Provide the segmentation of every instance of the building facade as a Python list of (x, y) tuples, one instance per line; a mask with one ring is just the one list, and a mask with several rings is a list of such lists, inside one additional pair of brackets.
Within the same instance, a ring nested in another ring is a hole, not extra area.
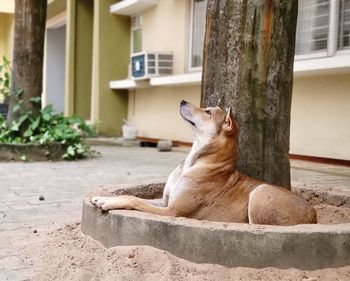
[[(294, 84), (292, 106), (290, 154), (350, 160), (350, 0), (311, 0), (309, 1), (299, 1), (299, 12), (297, 30), (296, 54), (294, 68)], [(128, 88), (128, 118), (139, 130), (139, 135), (148, 138), (164, 138), (191, 142), (189, 130), (178, 114), (178, 105), (181, 99), (185, 99), (198, 105), (200, 101), (200, 90), (202, 53), (205, 25), (206, 1), (186, 0), (159, 0), (155, 5), (134, 14), (130, 12), (131, 18), (142, 18), (138, 27), (142, 32), (141, 40), (141, 50), (151, 52), (155, 51), (164, 52), (172, 51), (174, 56), (173, 75), (153, 78), (144, 81), (128, 79), (111, 82), (111, 86), (117, 89)], [(135, 30), (131, 27), (131, 36)]]
[[(102, 135), (120, 135), (123, 118), (127, 118), (129, 122), (139, 130), (139, 137), (154, 139), (169, 139), (184, 142), (192, 142), (190, 130), (178, 114), (179, 102), (183, 99), (198, 105), (200, 100), (201, 70), (206, 8), (207, 0), (48, 0), (47, 36), (45, 57), (44, 102), (53, 103), (57, 111), (64, 111), (66, 115), (77, 114), (93, 122), (100, 122), (99, 128)], [(350, 160), (350, 0), (310, 0), (299, 2), (296, 51), (294, 67), (294, 85), (292, 103), (291, 134), (291, 154)], [(3, 11), (0, 3), (0, 52), (9, 53), (11, 49), (9, 43), (13, 22), (13, 16), (4, 16), (6, 24), (2, 25)], [(165, 56), (172, 56), (172, 63), (164, 60), (158, 54)], [(166, 74), (157, 76), (157, 72)], [(173, 67), (170, 74), (168, 67)]]

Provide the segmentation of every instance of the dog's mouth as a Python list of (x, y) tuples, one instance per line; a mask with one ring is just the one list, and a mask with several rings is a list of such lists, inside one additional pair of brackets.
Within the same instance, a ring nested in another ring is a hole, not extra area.
[(185, 118), (183, 118), (193, 126), (195, 126), (195, 123), (190, 120), (189, 120)]
[(188, 118), (188, 117), (192, 115), (186, 105), (188, 104), (184, 101), (182, 101), (180, 105), (180, 114), (184, 120), (191, 124), (193, 126), (195, 126), (195, 123)]

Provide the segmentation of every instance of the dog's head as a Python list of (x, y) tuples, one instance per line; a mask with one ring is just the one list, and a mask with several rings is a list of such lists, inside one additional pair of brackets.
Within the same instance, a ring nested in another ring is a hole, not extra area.
[(190, 124), (194, 133), (197, 137), (211, 139), (215, 138), (219, 136), (224, 136), (231, 137), (237, 136), (238, 132), (238, 125), (231, 113), (230, 109), (225, 111), (218, 107), (199, 108), (183, 100), (180, 104), (180, 113), (183, 118)]

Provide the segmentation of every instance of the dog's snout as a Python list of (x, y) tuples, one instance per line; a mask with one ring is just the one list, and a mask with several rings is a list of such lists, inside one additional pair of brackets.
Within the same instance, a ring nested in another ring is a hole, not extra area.
[(183, 105), (186, 105), (188, 103), (184, 100), (183, 99), (180, 103), (181, 107)]

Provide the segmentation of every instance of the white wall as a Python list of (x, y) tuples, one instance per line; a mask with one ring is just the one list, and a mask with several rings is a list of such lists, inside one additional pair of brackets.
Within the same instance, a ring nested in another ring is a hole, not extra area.
[(46, 62), (46, 76), (45, 99), (45, 104), (53, 104), (54, 108), (57, 112), (64, 112), (64, 100), (65, 78), (65, 53), (66, 31), (66, 25), (56, 29), (47, 29)]

